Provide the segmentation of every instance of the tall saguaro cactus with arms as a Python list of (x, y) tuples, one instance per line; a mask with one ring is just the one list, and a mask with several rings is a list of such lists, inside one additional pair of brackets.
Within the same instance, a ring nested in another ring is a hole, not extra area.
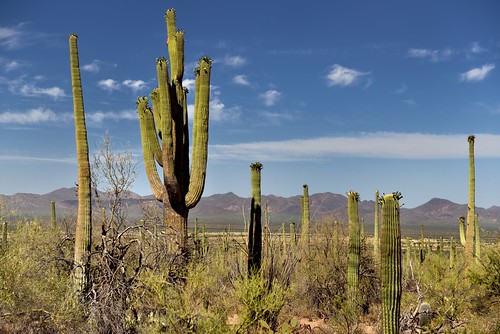
[(468, 203), (468, 207), (466, 225), (466, 237), (464, 253), (465, 259), (469, 264), (474, 255), (474, 235), (475, 231), (474, 227), (475, 221), (475, 174), (474, 151), (474, 147), (475, 135), (468, 135), (469, 151), (469, 186)]
[(70, 61), (74, 110), (76, 148), (78, 167), (78, 205), (77, 222), (75, 236), (74, 265), (74, 281), (76, 292), (84, 295), (88, 289), (89, 285), (89, 271), (91, 244), (92, 227), (91, 214), (91, 180), (88, 144), (83, 101), (83, 97), (80, 73), (77, 40), (77, 35), (74, 34), (69, 36), (70, 55)]
[[(166, 58), (158, 58), (156, 62), (158, 85), (150, 95), (152, 102), (152, 109), (148, 104), (148, 99), (144, 97), (139, 98), (137, 102), (137, 108), (140, 124), (144, 163), (151, 188), (156, 199), (164, 204), (164, 223), (171, 241), (171, 251), (185, 252), (187, 237), (187, 221), (189, 209), (193, 208), (199, 201), (204, 190), (208, 150), (209, 97), (210, 89), (211, 60), (207, 57), (201, 58), (196, 69), (194, 115), (191, 163), (189, 159), (189, 144), (187, 98), (187, 91), (182, 85), (184, 69), (184, 35), (183, 31), (176, 30), (175, 13), (174, 9), (168, 9), (165, 15), (168, 37), (167, 41), (170, 64), (170, 74), (168, 70), (168, 64)], [(158, 164), (163, 172), (158, 172)]]

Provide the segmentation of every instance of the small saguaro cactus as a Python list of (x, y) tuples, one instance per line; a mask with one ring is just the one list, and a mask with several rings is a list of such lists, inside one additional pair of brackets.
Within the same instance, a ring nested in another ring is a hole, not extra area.
[(359, 271), (360, 261), (360, 228), (358, 211), (359, 195), (357, 192), (351, 191), (347, 194), (348, 202), (348, 213), (349, 235), (349, 255), (347, 277), (348, 295), (351, 302), (354, 302), (357, 296), (358, 288)]
[(307, 249), (309, 242), (310, 217), (309, 194), (308, 189), (308, 185), (304, 183), (303, 188), (303, 196), (301, 197), (302, 211), (302, 220), (301, 231), (300, 242), (303, 249)]
[(464, 256), (467, 263), (470, 263), (474, 255), (474, 235), (475, 231), (474, 227), (475, 217), (475, 174), (474, 151), (474, 146), (475, 136), (473, 135), (468, 136), (469, 150), (469, 186), (468, 203), (468, 207), (466, 225), (466, 239), (464, 252)]
[(385, 334), (394, 334), (399, 333), (399, 323), (402, 285), (401, 246), (400, 217), (400, 208), (399, 201), (402, 197), (400, 193), (394, 193), (383, 196), (382, 207), (381, 251), (381, 277), (382, 289), (381, 293), (382, 297), (382, 332)]
[(2, 247), (5, 248), (7, 247), (8, 239), (8, 224), (7, 222), (3, 222), (2, 225)]
[[(170, 74), (166, 58), (158, 58), (156, 62), (158, 85), (151, 93), (152, 109), (150, 108), (146, 97), (140, 97), (137, 102), (137, 111), (139, 116), (144, 163), (150, 186), (156, 199), (163, 203), (163, 218), (170, 241), (170, 252), (185, 254), (187, 243), (187, 222), (189, 210), (197, 205), (204, 191), (207, 161), (209, 113), (210, 78), (212, 61), (206, 56), (201, 58), (196, 69), (194, 113), (191, 162), (189, 158), (189, 144), (187, 100), (187, 90), (182, 85), (184, 69), (184, 32), (176, 29), (174, 9), (168, 9), (165, 14), (168, 37), (167, 41), (170, 64)], [(162, 172), (158, 173), (157, 165), (161, 166)], [(162, 181), (159, 174), (163, 176)]]
[(88, 146), (81, 81), (79, 63), (77, 40), (77, 35), (73, 34), (69, 36), (70, 56), (70, 64), (74, 110), (76, 149), (78, 168), (78, 208), (75, 238), (74, 263), (74, 270), (73, 275), (76, 293), (84, 296), (90, 286), (89, 277), (90, 256), (91, 246), (92, 226), (91, 215), (92, 217), (91, 196), (91, 177)]
[(51, 201), (50, 203), (51, 207), (51, 226), (54, 230), (57, 226), (56, 221), (56, 212), (55, 201)]
[(450, 237), (449, 262), (449, 268), (451, 269), (454, 267), (455, 263), (455, 251), (456, 249), (453, 237)]
[(373, 238), (374, 255), (375, 259), (379, 259), (379, 214), (380, 208), (379, 197), (379, 193), (377, 190), (375, 193), (375, 201), (374, 222), (374, 240)]
[(261, 211), (261, 170), (263, 166), (260, 162), (251, 163), (251, 206), (250, 221), (248, 243), (248, 274), (251, 275), (255, 274), (260, 270), (261, 266), (262, 240)]
[(465, 241), (466, 243), (465, 234), (465, 217), (461, 216), (460, 218), (459, 216), (459, 226), (460, 242), (463, 247), (465, 247)]

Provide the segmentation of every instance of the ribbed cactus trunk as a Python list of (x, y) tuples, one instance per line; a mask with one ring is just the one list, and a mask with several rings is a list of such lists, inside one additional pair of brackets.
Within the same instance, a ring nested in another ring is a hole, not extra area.
[(465, 235), (465, 217), (461, 216), (460, 218), (459, 216), (459, 226), (460, 242), (463, 247), (465, 247), (466, 240)]
[(8, 224), (7, 222), (3, 222), (2, 225), (2, 247), (5, 249), (7, 247), (8, 239)]
[(262, 253), (264, 268), (269, 263), (269, 259), (270, 253), (269, 254), (270, 247), (269, 242), (270, 244), (269, 235), (269, 215), (268, 208), (269, 210), (268, 201), (266, 201), (264, 209), (264, 225), (263, 229), (262, 248)]
[(51, 201), (50, 203), (51, 207), (51, 226), (54, 230), (57, 226), (56, 219), (56, 212), (55, 201)]
[(360, 261), (360, 228), (358, 211), (359, 195), (357, 192), (352, 191), (348, 193), (348, 213), (349, 235), (349, 253), (347, 277), (348, 298), (351, 302), (355, 302), (358, 290), (358, 285)]
[(474, 236), (475, 228), (474, 230), (475, 212), (475, 174), (474, 151), (474, 146), (475, 136), (471, 135), (468, 137), (469, 149), (469, 186), (468, 203), (466, 235), (466, 240), (464, 253), (465, 257), (466, 263), (470, 263), (473, 258), (474, 254)]
[(70, 56), (70, 62), (74, 111), (77, 163), (78, 163), (78, 207), (75, 237), (74, 264), (74, 270), (73, 274), (75, 291), (83, 297), (86, 293), (90, 285), (89, 274), (92, 228), (91, 213), (91, 179), (87, 135), (84, 110), (83, 98), (80, 73), (77, 40), (77, 36), (73, 34), (69, 36)]
[(475, 242), (475, 259), (478, 264), (481, 256), (481, 249), (480, 232), (479, 219), (478, 214), (475, 214), (475, 222), (474, 226), (475, 230), (474, 238)]
[(261, 174), (262, 164), (258, 162), (251, 164), (251, 204), (250, 221), (248, 243), (248, 272), (249, 276), (258, 273), (261, 267), (262, 239), (261, 214)]
[(453, 237), (451, 237), (450, 240), (450, 244), (449, 261), (449, 268), (451, 269), (454, 267), (455, 263), (455, 245)]
[(380, 246), (379, 237), (379, 214), (380, 210), (379, 199), (379, 192), (377, 191), (376, 190), (375, 197), (374, 219), (374, 238), (373, 242), (374, 252), (374, 258), (377, 259), (379, 258), (379, 244)]
[(309, 198), (308, 185), (304, 184), (303, 187), (303, 196), (301, 197), (302, 211), (301, 231), (300, 242), (302, 250), (307, 250), (309, 243), (310, 218), (310, 211)]
[[(191, 162), (189, 158), (189, 140), (187, 106), (187, 91), (182, 85), (184, 69), (184, 32), (176, 30), (175, 12), (172, 8), (165, 13), (168, 37), (167, 41), (170, 64), (170, 74), (166, 58), (158, 58), (156, 64), (158, 87), (154, 89), (150, 96), (152, 100), (152, 110), (148, 104), (147, 97), (138, 98), (137, 107), (140, 123), (142, 145), (145, 168), (152, 191), (156, 199), (164, 204), (163, 217), (170, 243), (169, 248), (171, 252), (185, 254), (187, 243), (187, 223), (189, 210), (198, 204), (204, 190), (208, 152), (209, 99), (210, 89), (211, 59), (202, 56), (196, 69), (194, 113)], [(157, 165), (161, 167), (163, 172), (159, 173)]]
[(395, 334), (399, 333), (399, 324), (401, 297), (402, 286), (401, 251), (400, 214), (399, 200), (401, 197), (399, 193), (385, 195), (383, 198), (382, 207), (381, 251), (381, 257), (382, 309), (382, 334)]

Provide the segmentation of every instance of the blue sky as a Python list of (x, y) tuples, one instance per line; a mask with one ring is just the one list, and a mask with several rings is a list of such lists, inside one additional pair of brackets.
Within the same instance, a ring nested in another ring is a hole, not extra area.
[[(212, 73), (209, 158), (205, 195), (231, 191), (243, 197), (250, 194), (250, 162), (262, 162), (262, 193), (289, 196), (301, 194), (303, 184), (308, 184), (311, 193), (328, 191), (343, 194), (351, 190), (359, 191), (362, 199), (373, 199), (376, 189), (383, 193), (402, 191), (405, 207), (416, 207), (434, 197), (446, 198), (458, 203), (466, 203), (468, 187), (468, 134), (476, 134), (476, 204), (484, 208), (500, 203), (500, 1), (435, 1), (209, 1), (19, 1), (3, 0), (0, 8), (0, 193), (29, 192), (43, 194), (60, 187), (72, 187), (77, 180), (69, 64), (68, 34), (75, 33), (79, 35), (79, 48), (89, 145), (92, 152), (108, 130), (114, 150), (129, 148), (139, 162), (142, 156), (135, 102), (138, 96), (147, 95), (156, 85), (155, 58), (167, 55), (164, 13), (167, 8), (176, 8), (178, 28), (186, 31), (186, 65), (185, 86), (192, 87), (192, 70), (201, 56), (208, 55), (214, 60)], [(133, 189), (141, 195), (151, 194), (143, 165), (138, 164), (139, 175)]]

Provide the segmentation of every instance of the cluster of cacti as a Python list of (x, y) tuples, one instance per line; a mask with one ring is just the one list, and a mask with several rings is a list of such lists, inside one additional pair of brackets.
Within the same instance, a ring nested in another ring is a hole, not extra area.
[(474, 144), (475, 136), (471, 135), (468, 136), (469, 150), (469, 184), (468, 207), (466, 225), (466, 236), (464, 254), (466, 262), (469, 263), (473, 257), (474, 249), (474, 236), (475, 228), (474, 230), (475, 214), (475, 175), (474, 152)]
[(401, 197), (400, 193), (394, 193), (383, 196), (382, 205), (382, 214), (381, 245), (381, 277), (382, 289), (381, 293), (382, 299), (382, 328), (384, 334), (395, 333), (399, 333), (399, 323), (401, 296), (402, 287), (401, 246), (400, 217), (400, 208), (399, 201)]
[(347, 205), (348, 209), (349, 241), (349, 253), (347, 277), (347, 282), (348, 296), (351, 302), (354, 302), (357, 296), (359, 275), (360, 259), (360, 228), (358, 211), (359, 195), (357, 192), (350, 191), (347, 195), (348, 203)]
[(91, 180), (88, 144), (84, 110), (79, 63), (77, 40), (77, 36), (73, 34), (69, 36), (70, 56), (70, 62), (74, 111), (77, 163), (78, 163), (78, 208), (75, 238), (74, 263), (74, 271), (73, 273), (76, 292), (80, 294), (85, 294), (89, 287), (89, 272), (92, 230), (91, 213)]
[[(164, 222), (167, 228), (167, 233), (171, 241), (170, 247), (171, 251), (184, 253), (186, 249), (188, 211), (198, 203), (204, 190), (207, 160), (209, 104), (211, 65), (212, 61), (207, 57), (202, 57), (196, 69), (194, 115), (191, 162), (189, 158), (189, 141), (187, 107), (187, 91), (182, 85), (184, 69), (184, 32), (176, 29), (175, 12), (172, 8), (165, 13), (168, 37), (167, 41), (170, 64), (170, 74), (166, 58), (158, 58), (156, 62), (158, 85), (150, 95), (152, 102), (152, 110), (148, 105), (148, 99), (144, 97), (139, 98), (137, 102), (137, 109), (139, 117), (144, 162), (148, 179), (155, 198), (164, 204)], [(157, 164), (162, 167), (163, 181), (159, 176)]]
[(261, 174), (262, 164), (258, 162), (251, 164), (251, 203), (250, 220), (248, 242), (248, 270), (249, 276), (256, 273), (261, 269), (262, 237), (261, 214)]

